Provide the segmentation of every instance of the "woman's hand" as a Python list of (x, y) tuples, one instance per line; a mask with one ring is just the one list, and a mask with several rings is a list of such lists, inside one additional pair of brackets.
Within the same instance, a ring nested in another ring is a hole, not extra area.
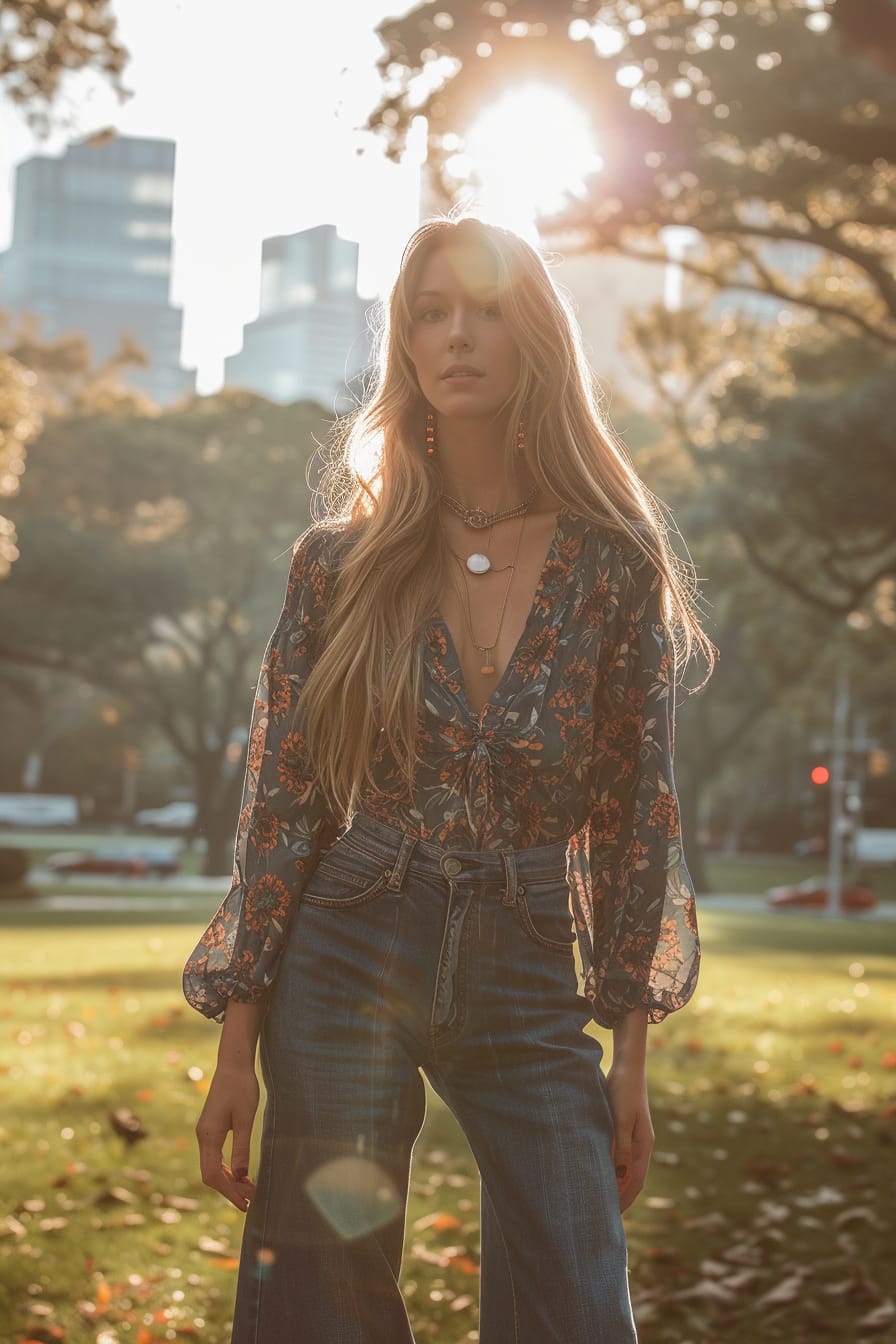
[[(196, 1125), (200, 1157), (200, 1166), (203, 1183), (219, 1191), (240, 1211), (245, 1212), (255, 1192), (254, 1184), (248, 1177), (251, 1131), (260, 1096), (258, 1080), (253, 1065), (223, 1065), (219, 1062), (212, 1079), (205, 1103)], [(230, 1167), (222, 1159), (226, 1135), (232, 1131), (233, 1135)]]
[(644, 1186), (654, 1140), (654, 1134), (649, 1109), (646, 1076), (643, 1066), (635, 1064), (632, 1068), (621, 1062), (612, 1064), (606, 1079), (606, 1088), (614, 1126), (612, 1154), (616, 1170), (621, 1210), (625, 1211), (634, 1201)]

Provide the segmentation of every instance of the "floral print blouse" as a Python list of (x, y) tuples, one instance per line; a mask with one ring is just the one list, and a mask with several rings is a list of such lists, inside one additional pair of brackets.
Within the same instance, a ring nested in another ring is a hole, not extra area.
[[(412, 796), (392, 754), (381, 748), (358, 810), (447, 848), (486, 849), (543, 845), (567, 838), (567, 882), (579, 987), (599, 1025), (612, 1028), (632, 1009), (646, 1009), (653, 1023), (687, 1003), (695, 987), (700, 957), (693, 886), (685, 864), (672, 767), (675, 683), (673, 652), (661, 615), (659, 574), (631, 541), (564, 507), (560, 511), (526, 624), (504, 674), (480, 714), (467, 703), (460, 664), (448, 627), (437, 615), (421, 634), (425, 690), (418, 720), (418, 764)], [(315, 783), (302, 733), (290, 728), (303, 685), (317, 653), (317, 635), (339, 564), (340, 529), (321, 524), (309, 528), (295, 545), (283, 609), (264, 657), (256, 690), (231, 888), (185, 965), (184, 996), (200, 1013), (221, 1022), (228, 997), (258, 1002), (273, 982), (292, 916), (319, 857), (340, 829)]]

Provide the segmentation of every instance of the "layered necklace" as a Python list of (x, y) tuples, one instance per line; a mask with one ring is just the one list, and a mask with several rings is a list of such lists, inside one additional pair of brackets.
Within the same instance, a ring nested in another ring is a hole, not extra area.
[[(493, 514), (477, 507), (469, 508), (443, 493), (440, 499), (470, 527), (479, 531), (489, 528), (488, 544), (485, 551), (473, 551), (465, 557), (457, 554), (451, 547), (451, 553), (460, 566), (463, 583), (463, 592), (454, 583), (460, 598), (471, 643), (485, 657), (479, 672), (483, 675), (494, 675), (496, 671), (493, 655), (502, 626), (528, 511), (538, 492), (538, 484), (520, 504)], [(477, 575), (510, 571), (504, 594), (497, 630), (491, 642), (484, 646), (477, 642), (473, 634), (468, 572)], [(499, 568), (494, 567), (488, 554), (495, 523), (522, 515), (512, 563)]]

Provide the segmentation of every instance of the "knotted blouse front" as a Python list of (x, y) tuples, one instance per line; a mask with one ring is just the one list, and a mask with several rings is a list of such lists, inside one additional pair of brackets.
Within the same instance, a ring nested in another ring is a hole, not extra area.
[[(567, 881), (571, 926), (576, 934), (579, 992), (589, 1000), (595, 1021), (610, 1028), (632, 1009), (645, 1008), (654, 1023), (688, 1002), (696, 983), (700, 955), (693, 886), (685, 865), (672, 769), (675, 682), (672, 646), (662, 617), (660, 575), (631, 540), (562, 507), (523, 632), (500, 681), (479, 714), (467, 702), (459, 659), (446, 623), (435, 616), (421, 635), (424, 692), (418, 719), (418, 764), (410, 794), (403, 772), (386, 747), (380, 748), (358, 810), (419, 837), (458, 850), (516, 848), (567, 840)], [(184, 968), (184, 996), (201, 1013), (222, 1022), (227, 997), (257, 1002), (272, 985), (289, 925), (322, 850), (339, 829), (314, 779), (303, 734), (292, 726), (302, 687), (318, 653), (318, 635), (345, 540), (339, 528), (315, 525), (296, 542), (283, 608), (264, 658), (256, 691), (231, 887)]]

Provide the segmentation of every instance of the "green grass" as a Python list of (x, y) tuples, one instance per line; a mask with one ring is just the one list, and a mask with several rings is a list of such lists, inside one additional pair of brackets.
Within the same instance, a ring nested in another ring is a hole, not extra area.
[[(892, 1331), (866, 1332), (859, 1322), (877, 1308), (892, 1275), (896, 1108), (895, 924), (868, 924), (718, 912), (703, 915), (704, 969), (692, 1005), (651, 1030), (650, 1079), (657, 1142), (648, 1188), (626, 1216), (641, 1344), (756, 1344), (760, 1340), (843, 1342), (894, 1338)], [(2, 1147), (0, 1244), (0, 1344), (36, 1339), (149, 1341), (199, 1337), (207, 1344), (226, 1344), (242, 1215), (199, 1181), (193, 1128), (214, 1063), (219, 1031), (181, 1002), (179, 972), (201, 922), (15, 925), (2, 913), (5, 977), (0, 1003)], [(453, 1117), (428, 1088), (428, 1116), (415, 1148), (402, 1283), (417, 1338), (452, 1344), (477, 1339), (478, 1179), (471, 1154)], [(149, 1136), (128, 1150), (107, 1122), (114, 1106), (133, 1107)], [(762, 1296), (790, 1280), (782, 1305), (761, 1306)]]
[[(827, 873), (827, 861), (825, 857), (796, 858), (785, 855), (758, 854), (727, 857), (716, 853), (710, 853), (706, 860), (707, 877), (713, 891), (728, 894), (764, 895), (769, 887), (799, 882), (808, 877), (824, 877)], [(896, 901), (896, 865), (880, 865), (863, 869), (869, 876), (872, 890), (880, 901)]]

